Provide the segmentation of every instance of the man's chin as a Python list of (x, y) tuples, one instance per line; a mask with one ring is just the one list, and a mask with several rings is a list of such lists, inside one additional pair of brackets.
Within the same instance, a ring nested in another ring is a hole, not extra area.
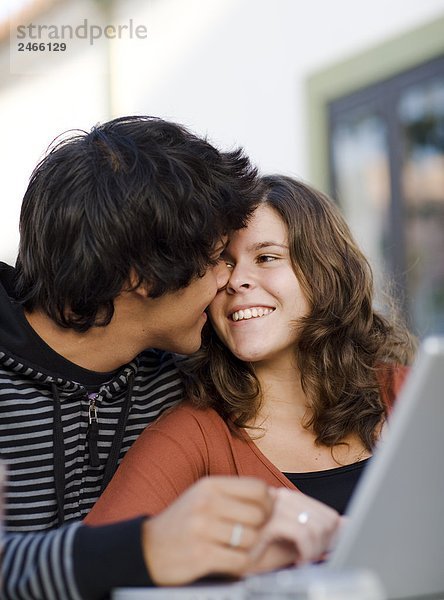
[(193, 354), (199, 350), (201, 346), (201, 341), (199, 341), (199, 342), (191, 346), (188, 346), (186, 350), (183, 350), (182, 354), (186, 355), (190, 355)]
[(175, 353), (185, 355), (190, 355), (198, 351), (202, 344), (202, 340), (200, 334), (199, 337), (194, 340), (188, 340), (185, 342), (180, 344), (176, 344), (174, 348), (170, 349)]

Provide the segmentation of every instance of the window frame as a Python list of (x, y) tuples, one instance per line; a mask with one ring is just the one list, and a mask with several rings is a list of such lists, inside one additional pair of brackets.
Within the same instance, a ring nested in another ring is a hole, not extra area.
[(333, 172), (331, 145), (332, 123), (339, 115), (367, 104), (383, 117), (387, 127), (387, 138), (390, 179), (390, 227), (394, 237), (392, 261), (388, 266), (399, 296), (398, 300), (407, 315), (409, 311), (408, 300), (406, 296), (407, 285), (406, 276), (406, 245), (403, 224), (403, 203), (400, 174), (402, 165), (403, 151), (397, 114), (397, 100), (405, 88), (442, 73), (444, 58), (444, 16), (415, 29), (312, 75), (307, 82), (307, 107), (309, 127), (309, 164), (310, 180), (314, 185), (335, 197), (335, 184)]
[(312, 184), (326, 192), (330, 192), (329, 135), (328, 107), (331, 102), (407, 71), (438, 57), (444, 53), (444, 15), (431, 22), (387, 41), (366, 51), (357, 54), (348, 59), (329, 66), (309, 76), (306, 83), (306, 93), (308, 128), (309, 178)]

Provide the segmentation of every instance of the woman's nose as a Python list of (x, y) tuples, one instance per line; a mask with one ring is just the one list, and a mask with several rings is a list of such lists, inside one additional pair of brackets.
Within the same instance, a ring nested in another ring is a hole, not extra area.
[(231, 271), (227, 285), (227, 292), (232, 293), (236, 293), (240, 291), (250, 289), (253, 285), (253, 279), (247, 269), (239, 264), (231, 267)]

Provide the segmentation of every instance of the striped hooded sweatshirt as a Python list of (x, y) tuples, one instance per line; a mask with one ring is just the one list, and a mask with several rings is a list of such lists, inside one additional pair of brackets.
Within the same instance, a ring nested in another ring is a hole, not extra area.
[(91, 508), (117, 468), (118, 463), (146, 425), (182, 397), (182, 385), (171, 356), (157, 350), (147, 350), (113, 373), (97, 373), (81, 368), (54, 352), (32, 329), (14, 295), (14, 269), (0, 262), (0, 458), (6, 466), (7, 482), (4, 491), (4, 535), (0, 575), (0, 599), (55, 599), (60, 600), (105, 598), (114, 587), (151, 584), (144, 562), (141, 545), (142, 518), (100, 528), (86, 527), (81, 521)]

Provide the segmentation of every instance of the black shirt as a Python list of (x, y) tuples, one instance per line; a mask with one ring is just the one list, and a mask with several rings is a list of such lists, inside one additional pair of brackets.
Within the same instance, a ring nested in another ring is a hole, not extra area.
[(298, 473), (283, 473), (301, 492), (321, 501), (335, 509), (341, 514), (344, 514), (349, 501), (358, 482), (370, 458), (348, 465), (322, 471)]

